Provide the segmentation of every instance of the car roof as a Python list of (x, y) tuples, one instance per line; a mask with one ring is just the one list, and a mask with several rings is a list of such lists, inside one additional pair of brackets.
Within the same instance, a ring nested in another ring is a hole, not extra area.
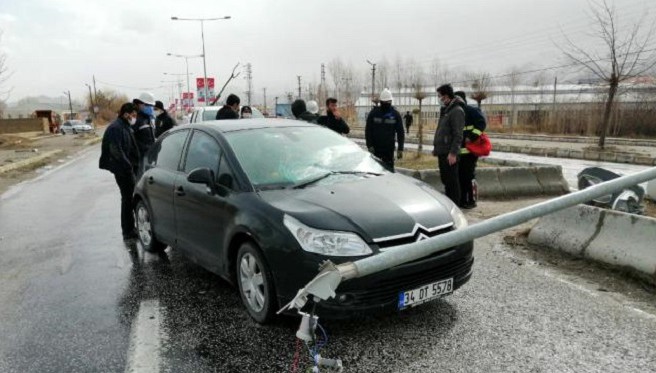
[(317, 125), (302, 121), (296, 120), (269, 118), (255, 118), (253, 119), (245, 119), (223, 120), (206, 121), (178, 127), (179, 128), (193, 128), (204, 129), (224, 133), (247, 130), (270, 128), (293, 127), (317, 127)]

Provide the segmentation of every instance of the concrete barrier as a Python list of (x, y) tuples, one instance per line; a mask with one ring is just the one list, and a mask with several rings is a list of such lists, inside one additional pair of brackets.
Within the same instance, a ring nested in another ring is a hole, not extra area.
[(506, 197), (539, 195), (543, 193), (543, 190), (536, 176), (530, 167), (506, 167), (502, 168), (499, 168), (499, 180), (504, 189)]
[(500, 181), (499, 177), (498, 168), (490, 167), (492, 168), (480, 168), (476, 170), (476, 179), (478, 187), (478, 192), (479, 198), (492, 198), (505, 197), (506, 195), (505, 190)]
[(652, 180), (647, 183), (646, 194), (651, 200), (656, 201), (656, 180)]
[(437, 170), (419, 170), (420, 178), (421, 180), (430, 185), (435, 189), (441, 192), (444, 192), (444, 186), (441, 181), (439, 171)]
[(543, 194), (550, 195), (561, 195), (569, 192), (569, 185), (563, 176), (562, 167), (558, 166), (545, 166), (543, 167), (537, 167), (533, 168), (538, 181), (542, 188)]
[(587, 258), (623, 268), (627, 268), (640, 275), (644, 278), (656, 283), (656, 219), (583, 205), (579, 205), (541, 218), (531, 230), (528, 239), (528, 243), (548, 247), (569, 253), (576, 256)]

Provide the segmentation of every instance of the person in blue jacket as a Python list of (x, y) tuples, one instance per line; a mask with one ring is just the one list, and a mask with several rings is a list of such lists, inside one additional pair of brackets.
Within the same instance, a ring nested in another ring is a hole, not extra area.
[(388, 89), (384, 89), (379, 96), (380, 105), (372, 109), (367, 118), (365, 129), (365, 136), (367, 149), (375, 156), (382, 160), (393, 172), (394, 168), (394, 161), (395, 139), (398, 144), (397, 153), (397, 159), (401, 159), (403, 154), (405, 135), (402, 118), (400, 114), (392, 105), (393, 98), (391, 93)]

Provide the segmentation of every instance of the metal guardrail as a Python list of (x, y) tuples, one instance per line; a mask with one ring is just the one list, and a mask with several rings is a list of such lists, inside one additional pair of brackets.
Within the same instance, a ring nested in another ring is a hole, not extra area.
[(335, 265), (330, 262), (324, 263), (319, 274), (297, 293), (296, 297), (282, 309), (293, 308), (300, 309), (307, 303), (309, 295), (313, 295), (315, 301), (324, 300), (334, 297), (336, 289), (342, 281), (362, 277), (406, 263), (472, 240), (512, 227), (542, 216), (577, 205), (631, 186), (656, 179), (656, 167), (625, 176), (531, 206), (512, 212), (501, 215), (470, 226), (421, 241), (391, 248), (382, 253), (352, 262)]

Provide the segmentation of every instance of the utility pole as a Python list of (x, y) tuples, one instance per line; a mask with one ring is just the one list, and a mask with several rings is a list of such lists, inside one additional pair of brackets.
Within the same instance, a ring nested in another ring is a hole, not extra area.
[(264, 102), (263, 109), (264, 113), (267, 113), (267, 101), (266, 92), (267, 88), (265, 86), (263, 89)]
[(301, 87), (301, 76), (297, 76), (298, 84), (298, 98), (301, 99), (302, 88)]
[(85, 83), (85, 84), (89, 89), (90, 103), (89, 101), (90, 108), (90, 112), (91, 116), (95, 121), (95, 114), (93, 108), (94, 110), (95, 105), (93, 99), (91, 88), (91, 86), (90, 85)]
[(371, 98), (373, 102), (375, 95), (375, 78), (376, 64), (371, 62), (372, 61), (367, 60), (367, 61), (372, 67), (372, 81), (371, 83), (372, 89)]
[(552, 130), (554, 130), (556, 125), (556, 105), (557, 85), (557, 76), (555, 76), (554, 81), (553, 98), (552, 107), (551, 118), (552, 126)]
[(321, 91), (320, 89), (321, 94), (320, 101), (321, 101), (320, 105), (324, 105), (325, 101), (327, 98), (326, 76), (325, 71), (325, 64), (322, 63), (321, 66)]
[(245, 67), (246, 69), (246, 77), (245, 77), (247, 81), (247, 93), (246, 91), (248, 107), (249, 106), (251, 106), (252, 90), (252, 65), (251, 63), (247, 63)]
[(66, 94), (68, 97), (69, 104), (70, 116), (69, 120), (75, 119), (73, 117), (73, 112), (71, 96), (70, 91), (65, 91), (64, 94)]

